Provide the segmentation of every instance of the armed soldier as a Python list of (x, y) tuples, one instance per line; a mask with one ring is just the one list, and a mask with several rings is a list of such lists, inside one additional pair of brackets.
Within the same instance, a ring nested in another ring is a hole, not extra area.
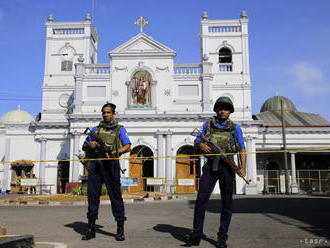
[[(203, 228), (205, 213), (208, 201), (218, 179), (220, 184), (222, 207), (220, 225), (218, 232), (217, 248), (223, 248), (227, 247), (226, 242), (228, 238), (227, 234), (232, 214), (232, 202), (233, 184), (235, 172), (231, 166), (227, 163), (225, 159), (220, 159), (218, 163), (214, 166), (212, 157), (208, 157), (207, 162), (203, 167), (203, 173), (201, 177), (194, 213), (193, 232), (188, 235), (187, 242), (191, 245), (199, 245), (201, 239), (203, 235)], [(242, 132), (240, 127), (229, 119), (230, 114), (234, 112), (234, 107), (232, 101), (227, 97), (219, 97), (216, 102), (213, 109), (216, 114), (212, 119), (203, 124), (201, 134), (195, 140), (195, 148), (206, 154), (215, 154), (211, 147), (205, 143), (202, 138), (204, 136), (211, 142), (225, 153), (233, 153), (240, 152), (241, 167), (238, 172), (243, 178), (246, 173), (246, 160), (245, 147)], [(233, 156), (225, 155), (227, 159), (233, 161)]]
[[(111, 202), (112, 213), (117, 223), (117, 233), (115, 237), (116, 241), (121, 241), (125, 240), (124, 231), (124, 222), (126, 219), (124, 211), (124, 205), (121, 192), (120, 173), (120, 166), (118, 160), (93, 160), (89, 162), (88, 175), (88, 210), (87, 214), (88, 222), (88, 231), (82, 238), (82, 240), (87, 240), (95, 238), (95, 221), (98, 217), (98, 212), (102, 183), (105, 183)], [(86, 153), (86, 158), (107, 158), (119, 156), (122, 154), (130, 151), (131, 143), (127, 135), (126, 129), (114, 119), (116, 106), (111, 103), (107, 103), (102, 108), (102, 113), (103, 121), (96, 127), (92, 128), (91, 132), (86, 139), (83, 145), (83, 149)]]

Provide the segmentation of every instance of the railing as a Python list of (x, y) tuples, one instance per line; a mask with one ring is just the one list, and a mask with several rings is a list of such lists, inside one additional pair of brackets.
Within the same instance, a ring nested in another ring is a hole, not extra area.
[(86, 64), (85, 66), (86, 70), (86, 74), (91, 75), (109, 75), (110, 73), (110, 65), (108, 64)]
[(300, 190), (306, 192), (317, 192), (321, 193), (325, 192), (329, 192), (330, 172), (330, 170), (297, 170), (297, 179), (298, 185)]
[(241, 27), (239, 26), (211, 26), (213, 27), (209, 27), (208, 30), (210, 33), (219, 32), (239, 32), (241, 31)]
[(223, 63), (219, 64), (219, 71), (222, 72), (232, 72), (232, 63)]
[(53, 29), (53, 34), (58, 35), (65, 35), (80, 34), (84, 34), (84, 28), (56, 28), (58, 29)]
[[(330, 193), (329, 183), (330, 185), (330, 170), (296, 170), (296, 180), (299, 192), (304, 193), (309, 193), (313, 192), (318, 193)], [(281, 189), (286, 187), (280, 183), (285, 183), (285, 170), (258, 170), (258, 175), (263, 175), (263, 180), (264, 190), (267, 193), (281, 193)], [(290, 180), (289, 184), (292, 185), (292, 179), (290, 175)], [(291, 172), (288, 173), (291, 175)]]
[(187, 74), (197, 75), (201, 74), (202, 70), (201, 65), (199, 64), (175, 64), (173, 70), (174, 70), (174, 74), (179, 75), (189, 75)]

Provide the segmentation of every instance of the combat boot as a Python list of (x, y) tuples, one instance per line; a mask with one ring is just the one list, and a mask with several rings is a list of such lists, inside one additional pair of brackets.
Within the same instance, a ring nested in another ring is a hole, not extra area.
[(117, 234), (115, 235), (115, 239), (118, 241), (123, 241), (125, 240), (124, 229), (124, 221), (120, 220), (122, 221), (117, 221)]
[(93, 238), (95, 238), (95, 229), (96, 231), (95, 223), (95, 219), (88, 219), (88, 230), (86, 234), (82, 237), (82, 240), (89, 240)]
[(202, 234), (194, 232), (189, 233), (186, 237), (186, 241), (188, 245), (195, 246), (199, 246), (202, 236)]
[(223, 238), (218, 237), (216, 245), (216, 248), (227, 248), (226, 240), (222, 239)]

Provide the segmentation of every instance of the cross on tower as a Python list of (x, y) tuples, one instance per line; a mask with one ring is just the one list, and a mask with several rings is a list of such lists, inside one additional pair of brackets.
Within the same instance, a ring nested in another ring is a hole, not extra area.
[(150, 23), (144, 19), (143, 16), (140, 16), (139, 18), (134, 24), (140, 27), (140, 32), (143, 32), (144, 25), (145, 26)]

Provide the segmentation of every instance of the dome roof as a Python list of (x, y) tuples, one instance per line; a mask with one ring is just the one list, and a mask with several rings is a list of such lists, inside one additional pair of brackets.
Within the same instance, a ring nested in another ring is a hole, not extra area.
[(295, 106), (292, 101), (285, 97), (281, 96), (273, 96), (265, 101), (261, 108), (260, 112), (273, 111), (281, 111), (281, 100), (283, 100), (283, 102), (284, 110), (289, 111), (297, 111)]
[(32, 121), (34, 121), (34, 119), (32, 116), (32, 115), (25, 111), (19, 109), (17, 110), (11, 111), (7, 113), (1, 118), (0, 123), (7, 124), (13, 123), (18, 124), (24, 124), (29, 123)]

